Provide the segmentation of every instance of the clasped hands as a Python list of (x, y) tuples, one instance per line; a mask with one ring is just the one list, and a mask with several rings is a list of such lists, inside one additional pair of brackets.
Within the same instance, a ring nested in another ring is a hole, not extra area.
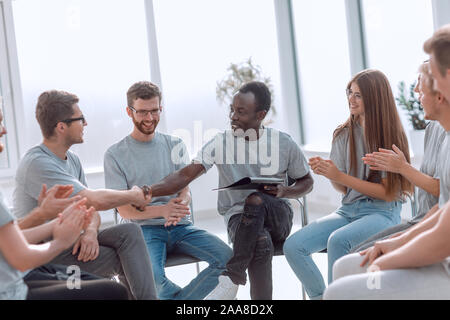
[[(191, 213), (190, 210), (188, 200), (180, 196), (175, 198), (170, 199), (166, 205), (161, 206), (162, 215), (166, 220), (165, 227), (172, 225), (176, 225), (180, 222), (182, 218)], [(151, 200), (151, 187), (145, 185), (141, 187), (144, 197), (149, 203)], [(146, 207), (138, 207), (134, 205), (135, 208), (140, 211), (144, 211)]]
[(329, 179), (333, 181), (337, 181), (338, 180), (341, 173), (332, 160), (326, 160), (320, 157), (314, 157), (310, 158), (308, 163), (312, 170), (315, 174), (324, 176)]

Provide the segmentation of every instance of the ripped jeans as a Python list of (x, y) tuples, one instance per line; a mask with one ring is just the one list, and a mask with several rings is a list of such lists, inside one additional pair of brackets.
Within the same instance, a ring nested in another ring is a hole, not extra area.
[(293, 213), (292, 209), (288, 201), (260, 192), (255, 192), (245, 199), (244, 213), (235, 215), (230, 218), (228, 225), (228, 232), (233, 244), (233, 256), (228, 262), (223, 275), (229, 276), (232, 281), (236, 284), (245, 285), (246, 281), (246, 270), (248, 269), (250, 284), (250, 292), (252, 300), (272, 300), (272, 259), (274, 251), (274, 243), (283, 242), (289, 235), (292, 227)]

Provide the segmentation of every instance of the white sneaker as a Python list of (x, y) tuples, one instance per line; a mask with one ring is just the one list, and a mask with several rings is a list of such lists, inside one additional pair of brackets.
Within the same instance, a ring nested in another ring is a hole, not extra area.
[(237, 294), (238, 288), (239, 286), (233, 283), (231, 279), (227, 276), (221, 275), (218, 278), (219, 282), (217, 286), (203, 299), (206, 300), (234, 300)]

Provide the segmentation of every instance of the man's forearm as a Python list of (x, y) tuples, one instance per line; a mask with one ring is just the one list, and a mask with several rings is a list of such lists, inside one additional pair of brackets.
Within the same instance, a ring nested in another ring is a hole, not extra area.
[(88, 199), (86, 206), (88, 207), (92, 206), (98, 211), (103, 211), (129, 204), (135, 199), (131, 190), (122, 190), (102, 189), (94, 190), (86, 189), (77, 194)]
[(184, 168), (172, 173), (159, 182), (151, 186), (152, 197), (163, 196), (177, 194), (189, 185), (189, 183), (199, 176), (205, 172), (204, 167), (200, 164), (192, 163)]
[(440, 191), (439, 180), (425, 174), (421, 172), (408, 163), (406, 163), (404, 167), (401, 169), (400, 174), (402, 175), (412, 183), (418, 187), (435, 196), (438, 197)]
[(28, 215), (20, 219), (18, 219), (18, 225), (20, 229), (27, 229), (35, 227), (43, 224), (47, 222), (45, 216), (42, 211), (38, 206), (37, 208), (33, 209)]
[(314, 182), (309, 173), (308, 175), (302, 178), (298, 179), (294, 185), (287, 188), (285, 196), (287, 198), (295, 199), (300, 198), (312, 191)]
[(421, 221), (403, 233), (401, 236), (404, 240), (405, 243), (410, 241), (422, 233), (432, 228), (436, 225), (439, 220), (440, 215), (442, 211), (442, 209), (437, 209), (438, 207), (437, 205), (431, 209), (429, 213), (427, 213), (428, 217), (427, 216)]
[(121, 217), (125, 219), (142, 220), (158, 218), (163, 216), (162, 211), (164, 205), (152, 206), (147, 206), (143, 212), (139, 211), (135, 208), (130, 205), (125, 205), (127, 206), (122, 206), (117, 208), (118, 211)]

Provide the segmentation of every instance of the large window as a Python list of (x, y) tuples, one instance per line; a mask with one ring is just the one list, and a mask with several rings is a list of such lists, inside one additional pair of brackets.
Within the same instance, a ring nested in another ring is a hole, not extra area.
[(27, 134), (27, 148), (43, 140), (35, 118), (35, 105), (40, 92), (51, 89), (60, 89), (75, 93), (81, 99), (79, 104), (89, 124), (85, 130), (85, 143), (74, 147), (87, 171), (102, 167), (104, 153), (109, 146), (121, 139), (132, 130), (132, 124), (126, 113), (126, 92), (133, 83), (140, 80), (150, 80), (150, 74), (144, 2), (140, 0), (113, 1), (105, 0), (37, 0), (33, 1), (14, 1), (13, 7), (20, 72), (24, 99), (25, 119), (24, 128), (19, 128), (21, 134)]
[(186, 140), (191, 154), (195, 154), (201, 144), (202, 137), (197, 137), (211, 128), (221, 130), (229, 128), (228, 112), (230, 105), (220, 105), (216, 100), (216, 83), (224, 78), (231, 63), (241, 63), (251, 57), (254, 64), (259, 65), (264, 75), (271, 78), (274, 88), (274, 102), (277, 112), (272, 127), (284, 128), (284, 117), (279, 85), (279, 71), (275, 16), (273, 0), (226, 0), (155, 0), (154, 5), (163, 90), (163, 97), (168, 129), (169, 133), (186, 131), (191, 133), (190, 141)]
[(296, 49), (299, 68), (302, 109), (305, 140), (308, 149), (321, 151), (330, 149), (333, 131), (340, 124), (344, 122), (349, 115), (345, 91), (346, 86), (351, 76), (347, 32), (345, 4), (344, 0), (317, 0), (315, 1), (292, 1), (294, 22), (297, 48)]
[[(153, 0), (156, 25), (166, 121), (168, 133), (177, 134), (183, 138), (191, 155), (195, 155), (212, 131), (229, 129), (229, 103), (222, 105), (216, 101), (216, 84), (227, 75), (227, 68), (233, 63), (241, 63), (251, 57), (254, 64), (260, 66), (263, 74), (271, 79), (274, 89), (274, 104), (277, 110), (277, 114), (271, 126), (284, 130), (284, 116), (280, 90), (278, 52), (274, 4), (273, 0), (188, 0)], [(195, 211), (216, 207), (217, 194), (209, 191), (218, 186), (217, 170), (213, 168), (207, 175), (195, 181), (192, 186)], [(205, 195), (206, 191), (209, 196), (196, 201), (196, 195)]]
[[(398, 0), (394, 1), (384, 0), (363, 0), (363, 16), (365, 23), (365, 28), (368, 62), (370, 67), (378, 69), (386, 74), (389, 79), (395, 95), (398, 94), (397, 86), (400, 81), (404, 81), (408, 84), (412, 83), (416, 80), (418, 67), (429, 56), (422, 50), (424, 41), (432, 35), (433, 29), (432, 1), (420, 0)], [(412, 128), (406, 120), (404, 112), (400, 111), (405, 129)]]

